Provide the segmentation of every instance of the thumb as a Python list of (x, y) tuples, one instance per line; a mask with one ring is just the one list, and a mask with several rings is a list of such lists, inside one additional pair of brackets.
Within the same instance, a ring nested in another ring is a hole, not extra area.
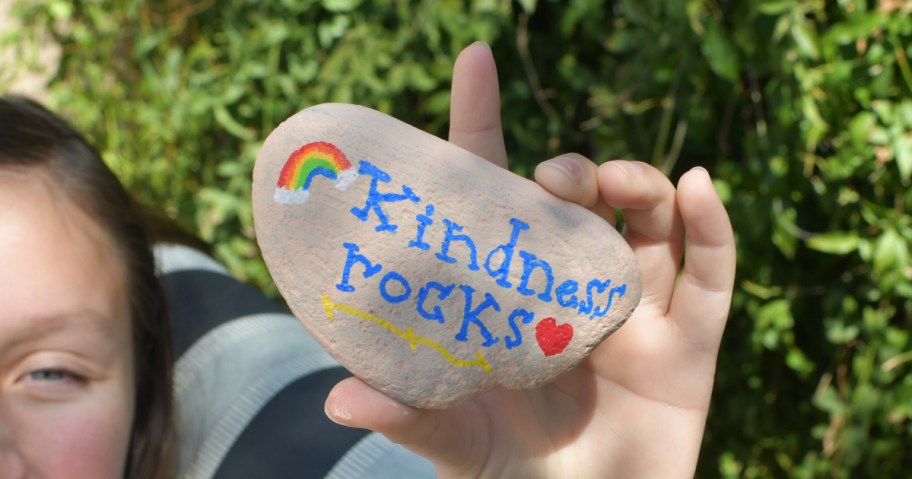
[(472, 465), (482, 463), (472, 460), (472, 452), (486, 450), (483, 444), (477, 443), (480, 438), (473, 438), (471, 422), (466, 408), (472, 408), (470, 404), (447, 410), (429, 410), (413, 408), (402, 404), (377, 391), (357, 378), (349, 378), (342, 381), (331, 390), (325, 404), (325, 411), (329, 419), (343, 426), (368, 429), (382, 434), (391, 440), (426, 458), (434, 464), (440, 477), (475, 476)]

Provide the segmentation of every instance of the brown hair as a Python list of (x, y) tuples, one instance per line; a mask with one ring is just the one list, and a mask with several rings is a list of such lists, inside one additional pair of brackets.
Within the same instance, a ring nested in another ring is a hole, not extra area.
[(171, 476), (175, 453), (171, 374), (172, 368), (171, 333), (163, 289), (157, 277), (143, 210), (135, 203), (117, 178), (105, 164), (96, 150), (72, 127), (39, 104), (21, 97), (0, 97), (0, 168), (39, 168), (52, 176), (66, 194), (103, 228), (117, 246), (124, 262), (132, 325), (136, 401), (125, 475), (131, 479), (163, 479)]

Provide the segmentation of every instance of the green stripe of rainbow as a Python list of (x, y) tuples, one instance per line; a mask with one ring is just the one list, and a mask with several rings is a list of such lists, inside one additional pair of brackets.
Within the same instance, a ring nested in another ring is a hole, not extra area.
[(335, 146), (327, 142), (313, 142), (304, 145), (289, 156), (279, 176), (277, 186), (287, 190), (308, 189), (311, 177), (317, 174), (322, 174), (326, 176), (327, 171), (333, 175), (331, 179), (335, 180), (340, 172), (348, 170), (352, 165), (343, 153)]

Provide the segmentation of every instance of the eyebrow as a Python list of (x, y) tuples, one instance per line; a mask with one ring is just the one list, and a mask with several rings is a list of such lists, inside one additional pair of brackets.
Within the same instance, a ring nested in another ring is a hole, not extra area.
[(106, 328), (102, 325), (108, 317), (91, 310), (75, 310), (49, 314), (27, 315), (16, 320), (17, 325), (12, 327), (12, 334), (7, 340), (0, 342), (0, 352), (19, 345), (36, 341), (44, 337), (66, 330), (76, 328), (87, 331), (99, 333), (106, 333)]

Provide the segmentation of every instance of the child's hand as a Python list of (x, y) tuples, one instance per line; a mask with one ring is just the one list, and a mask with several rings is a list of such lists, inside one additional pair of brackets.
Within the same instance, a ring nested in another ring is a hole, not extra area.
[[(593, 209), (608, 221), (613, 221), (615, 207), (623, 212), (625, 227), (623, 234), (639, 259), (643, 283), (642, 300), (629, 321), (595, 350), (588, 359), (550, 385), (532, 390), (492, 390), (449, 410), (418, 410), (399, 404), (354, 378), (342, 382), (331, 392), (325, 407), (330, 417), (341, 424), (378, 431), (434, 462), (441, 477), (655, 477), (660, 478), (693, 477), (711, 395), (717, 354), (730, 303), (735, 267), (734, 239), (728, 217), (705, 170), (695, 169), (682, 176), (676, 189), (665, 176), (647, 164), (618, 160), (598, 166), (578, 155), (564, 155), (541, 164), (536, 171), (536, 181), (557, 196)], [(462, 52), (454, 69), (450, 141), (502, 166), (507, 166), (499, 113), (499, 98), (494, 61), (485, 44), (474, 44)], [(681, 271), (682, 254), (688, 259)]]

